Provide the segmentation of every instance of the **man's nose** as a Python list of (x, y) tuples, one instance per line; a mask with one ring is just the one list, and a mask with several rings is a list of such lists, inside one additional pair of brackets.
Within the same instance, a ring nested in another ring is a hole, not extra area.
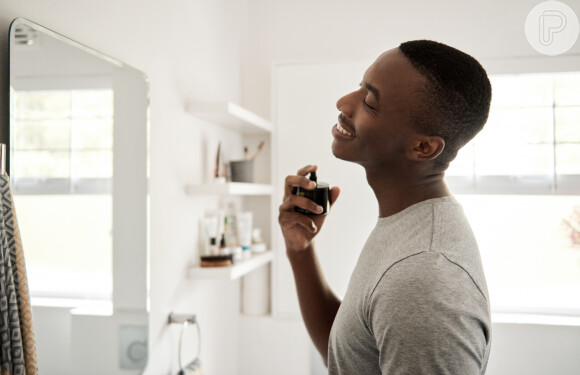
[(336, 105), (338, 110), (342, 112), (344, 116), (351, 117), (354, 113), (354, 108), (355, 108), (354, 104), (353, 99), (355, 92), (352, 92), (342, 97), (337, 101)]

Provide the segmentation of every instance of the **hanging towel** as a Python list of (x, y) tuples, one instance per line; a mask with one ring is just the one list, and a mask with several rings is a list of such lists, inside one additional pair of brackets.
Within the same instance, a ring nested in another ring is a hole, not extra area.
[(36, 352), (32, 314), (22, 245), (14, 208), (9, 176), (3, 175), (0, 178), (0, 194), (1, 198), (0, 221), (0, 363), (1, 375), (38, 375)]

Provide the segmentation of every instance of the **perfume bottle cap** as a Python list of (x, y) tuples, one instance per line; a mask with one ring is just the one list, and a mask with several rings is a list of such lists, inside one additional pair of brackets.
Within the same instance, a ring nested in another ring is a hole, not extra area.
[(317, 176), (315, 171), (314, 171), (310, 173), (310, 175), (309, 179), (312, 181), (317, 182)]

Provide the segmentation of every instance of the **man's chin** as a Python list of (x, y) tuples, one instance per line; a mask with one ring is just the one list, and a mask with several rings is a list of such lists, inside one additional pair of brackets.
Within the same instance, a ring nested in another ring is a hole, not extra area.
[(346, 161), (353, 161), (352, 159), (348, 157), (344, 151), (340, 149), (340, 147), (335, 144), (337, 142), (333, 142), (332, 146), (331, 147), (332, 154), (337, 158)]
[(334, 142), (331, 148), (331, 150), (333, 154), (336, 158), (341, 160), (359, 165), (363, 167), (364, 168), (365, 167), (365, 163), (359, 158), (354, 157), (353, 155), (349, 155), (342, 150), (344, 152), (341, 152), (340, 148), (336, 147), (335, 148)]
[(339, 151), (338, 151), (334, 141), (331, 146), (331, 151), (333, 155), (337, 158), (342, 159), (342, 158)]

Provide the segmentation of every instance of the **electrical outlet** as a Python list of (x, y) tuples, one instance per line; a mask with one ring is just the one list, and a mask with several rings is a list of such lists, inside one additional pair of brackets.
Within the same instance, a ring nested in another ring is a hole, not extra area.
[(148, 327), (144, 325), (143, 326), (130, 325), (126, 326), (121, 326), (119, 332), (119, 353), (120, 369), (144, 369), (147, 363), (148, 355)]

